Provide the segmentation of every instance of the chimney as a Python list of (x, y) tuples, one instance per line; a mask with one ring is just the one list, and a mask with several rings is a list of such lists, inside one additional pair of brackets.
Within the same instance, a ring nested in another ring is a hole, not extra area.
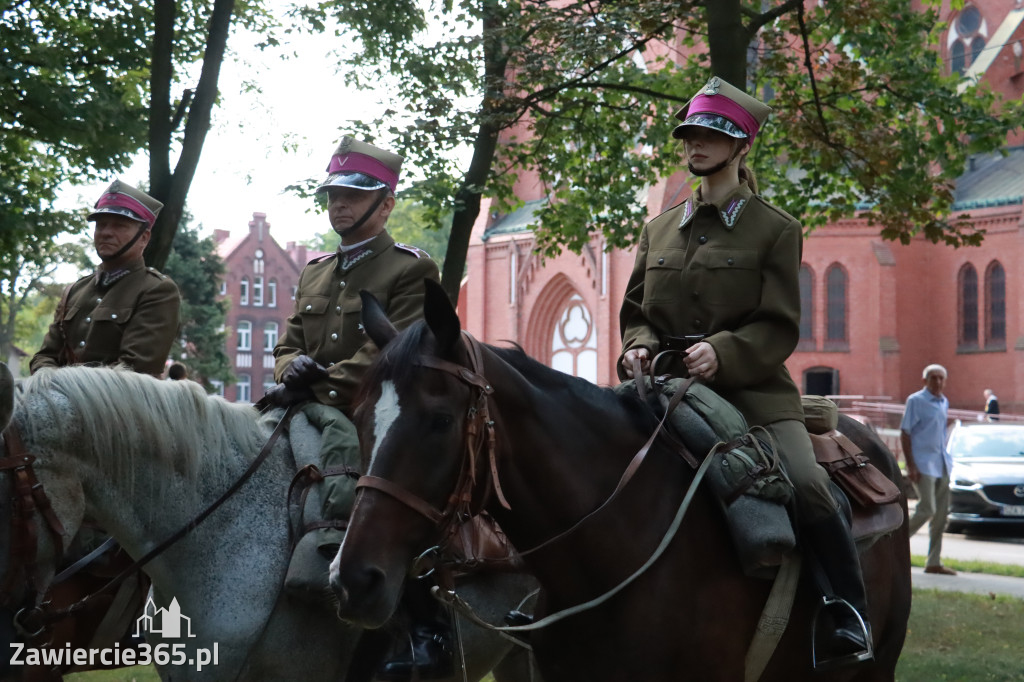
[(256, 236), (257, 241), (262, 242), (266, 234), (269, 233), (270, 225), (266, 220), (266, 213), (258, 212), (253, 212), (253, 220), (249, 222), (250, 233)]
[(230, 235), (230, 231), (222, 229), (214, 229), (214, 235), (215, 243), (219, 244), (225, 241)]

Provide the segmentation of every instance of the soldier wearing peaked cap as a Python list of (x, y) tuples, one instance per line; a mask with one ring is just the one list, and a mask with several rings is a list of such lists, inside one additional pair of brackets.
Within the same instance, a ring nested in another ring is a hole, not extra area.
[[(440, 280), (437, 264), (421, 249), (393, 241), (385, 226), (393, 208), (403, 157), (346, 135), (330, 158), (326, 178), (315, 192), (326, 195), (328, 219), (342, 240), (337, 253), (311, 261), (301, 273), (295, 299), (295, 308), (274, 351), (276, 385), (258, 405), (284, 405), (307, 400), (302, 412), (324, 430), (320, 455), (323, 472), (336, 472), (360, 467), (358, 437), (348, 414), (363, 376), (379, 351), (362, 329), (360, 290), (367, 290), (380, 301), (394, 325), (400, 330), (423, 316), (424, 279)], [(320, 603), (327, 586), (328, 562), (337, 554), (354, 495), (354, 481), (346, 476), (328, 475), (319, 486), (323, 516), (322, 527), (304, 535), (295, 549), (286, 582), (290, 595)], [(402, 646), (377, 674), (382, 679), (409, 679), (415, 668), (421, 680), (451, 676), (453, 667), (450, 645), (450, 628), (443, 611), (429, 593), (425, 580), (406, 588), (403, 602), (415, 621), (409, 634), (400, 638)]]
[(816, 463), (805, 425), (799, 390), (784, 365), (799, 340), (800, 296), (798, 277), (802, 254), (802, 229), (798, 220), (759, 197), (753, 174), (744, 161), (772, 108), (721, 79), (713, 76), (675, 115), (680, 121), (672, 136), (682, 140), (690, 172), (701, 179), (695, 194), (650, 221), (642, 230), (634, 266), (620, 311), (622, 350), (618, 370), (620, 378), (632, 377), (634, 359), (647, 372), (651, 358), (666, 347), (686, 351), (682, 358), (657, 368), (702, 379), (740, 410), (750, 425), (764, 426), (771, 435), (795, 487), (803, 541), (811, 543), (835, 592), (853, 608), (842, 608), (835, 616), (836, 626), (826, 646), (829, 665), (845, 665), (872, 658), (868, 630), (860, 624), (857, 613), (867, 622), (866, 598), (858, 556), (847, 523), (830, 491), (827, 473)]
[(163, 204), (147, 194), (116, 179), (100, 197), (87, 219), (95, 222), (94, 244), (101, 263), (96, 271), (72, 284), (65, 291), (41, 348), (32, 358), (30, 368), (33, 373), (45, 367), (57, 367), (74, 364), (125, 365), (138, 372), (158, 376), (162, 374), (169, 351), (178, 332), (180, 300), (178, 289), (173, 281), (156, 270), (145, 266), (142, 254), (150, 239), (152, 228)]

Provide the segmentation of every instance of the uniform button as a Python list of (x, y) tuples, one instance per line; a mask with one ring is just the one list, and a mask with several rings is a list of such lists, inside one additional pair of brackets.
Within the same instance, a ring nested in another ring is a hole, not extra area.
[(664, 258), (659, 258), (658, 263), (660, 265), (665, 263)]
[(707, 241), (707, 237), (704, 235), (703, 235), (699, 237), (699, 240), (698, 240), (700, 244), (705, 244)]
[(84, 320), (88, 323), (90, 323), (92, 321), (91, 318), (92, 317), (88, 317)]
[(335, 363), (333, 362), (329, 362), (327, 366), (328, 367), (333, 367)]
[(111, 314), (111, 319), (117, 319), (117, 314), (115, 313), (116, 314)]
[(86, 345), (85, 342), (86, 341), (80, 341), (78, 345), (80, 346), (78, 347), (84, 347)]
[(331, 338), (333, 340), (337, 340), (338, 336), (337, 333), (332, 333)]
[(312, 310), (312, 306), (311, 305), (307, 305), (305, 309), (306, 311), (310, 311)]
[(336, 399), (337, 397), (337, 393), (335, 390), (331, 390), (328, 395), (330, 399)]
[(731, 266), (732, 265), (734, 264), (734, 259), (732, 258), (728, 258), (727, 260), (727, 264)]
[(340, 313), (342, 309), (341, 310), (341, 306), (336, 306), (336, 312)]
[(342, 288), (343, 288), (346, 286), (346, 282), (344, 281), (340, 281), (339, 283), (339, 287)]
[(96, 301), (97, 305), (98, 304), (102, 302), (102, 298), (97, 298)]

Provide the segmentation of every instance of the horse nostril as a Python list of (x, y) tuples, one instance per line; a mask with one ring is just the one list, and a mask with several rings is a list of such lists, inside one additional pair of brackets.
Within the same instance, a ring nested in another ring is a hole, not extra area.
[(357, 570), (349, 571), (344, 575), (339, 571), (332, 571), (330, 577), (330, 586), (337, 597), (340, 605), (348, 605), (350, 600), (361, 601), (373, 601), (386, 583), (386, 573), (377, 566), (370, 566)]

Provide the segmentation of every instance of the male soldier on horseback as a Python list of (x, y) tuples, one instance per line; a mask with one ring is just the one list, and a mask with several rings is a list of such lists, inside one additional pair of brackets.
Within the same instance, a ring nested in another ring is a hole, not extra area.
[(142, 253), (149, 242), (153, 225), (163, 204), (141, 191), (116, 179), (97, 202), (87, 220), (95, 222), (94, 243), (101, 262), (96, 272), (80, 279), (66, 289), (41, 347), (29, 363), (32, 374), (42, 368), (77, 364), (126, 365), (137, 372), (157, 376), (162, 374), (166, 360), (178, 331), (180, 298), (175, 282), (156, 270), (145, 266)]
[[(683, 141), (690, 171), (702, 180), (693, 196), (645, 225), (620, 314), (623, 350), (619, 366), (620, 378), (633, 377), (632, 362), (637, 359), (645, 372), (656, 353), (676, 345), (686, 356), (665, 368), (702, 379), (740, 410), (750, 426), (763, 425), (771, 435), (795, 488), (802, 540), (813, 549), (834, 592), (867, 620), (865, 589), (858, 556), (848, 524), (830, 490), (828, 474), (816, 462), (805, 426), (800, 394), (784, 364), (796, 346), (799, 334), (800, 298), (798, 279), (802, 248), (802, 231), (798, 220), (763, 200), (745, 160), (753, 140), (772, 108), (714, 76), (676, 115), (682, 122), (672, 136)], [(871, 659), (871, 648), (864, 629), (852, 610), (843, 608), (835, 614), (835, 626), (826, 655), (835, 665)]]
[[(295, 308), (275, 349), (275, 378), (279, 381), (258, 404), (284, 406), (308, 400), (304, 413), (324, 429), (320, 457), (322, 472), (359, 464), (359, 446), (356, 431), (348, 417), (362, 378), (379, 350), (365, 334), (360, 323), (360, 289), (372, 292), (385, 307), (390, 320), (401, 330), (422, 316), (424, 278), (440, 281), (436, 263), (421, 249), (395, 242), (385, 228), (394, 205), (402, 157), (346, 135), (332, 155), (326, 179), (316, 191), (327, 195), (328, 218), (342, 240), (338, 252), (310, 261), (301, 274), (295, 298)], [(409, 679), (415, 670), (422, 680), (452, 675), (451, 632), (446, 612), (430, 595), (424, 580), (407, 582), (403, 599), (414, 622), (407, 637), (396, 643), (393, 657), (377, 672), (382, 679)], [(303, 598), (321, 598), (327, 590), (327, 562), (335, 557), (344, 536), (339, 520), (347, 518), (352, 497), (351, 482), (343, 476), (326, 476), (320, 487), (324, 525), (301, 540), (290, 569), (289, 592)], [(316, 564), (315, 572), (297, 567), (301, 551), (315, 539), (316, 551), (325, 560)]]
[[(95, 221), (94, 244), (101, 263), (95, 272), (66, 287), (41, 347), (30, 361), (31, 372), (71, 365), (123, 365), (139, 373), (160, 377), (179, 328), (180, 295), (175, 282), (154, 268), (144, 266), (143, 253), (150, 240), (152, 228), (163, 204), (138, 189), (116, 179), (103, 193), (86, 219)], [(131, 561), (102, 530), (84, 526), (63, 556), (67, 563), (81, 560), (83, 574), (112, 577)], [(100, 623), (90, 646), (106, 647), (125, 634), (142, 607), (150, 583), (141, 572), (121, 585), (112, 603), (126, 605), (119, 609), (111, 607)], [(66, 606), (68, 584), (48, 593), (54, 607)], [(89, 608), (99, 619), (108, 605), (100, 601)], [(100, 550), (106, 541), (110, 549)]]

